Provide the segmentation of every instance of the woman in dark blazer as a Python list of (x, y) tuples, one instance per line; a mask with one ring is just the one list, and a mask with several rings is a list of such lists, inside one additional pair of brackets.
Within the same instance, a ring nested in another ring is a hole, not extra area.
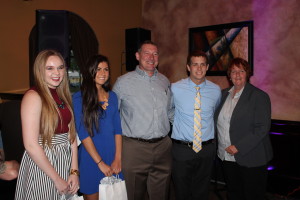
[(266, 188), (267, 178), (267, 164), (271, 159), (273, 155), (269, 136), (269, 132), (271, 120), (271, 104), (268, 94), (250, 84), (249, 79), (251, 72), (249, 64), (244, 60), (240, 58), (234, 58), (229, 67), (227, 73), (234, 86), (222, 91), (222, 98), (220, 106), (216, 113), (216, 120), (218, 140), (218, 156), (222, 161), (225, 179), (227, 186), (227, 192), (228, 200), (263, 200)]

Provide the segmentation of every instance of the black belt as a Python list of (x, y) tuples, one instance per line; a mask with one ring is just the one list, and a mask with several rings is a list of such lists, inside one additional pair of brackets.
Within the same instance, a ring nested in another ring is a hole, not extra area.
[[(172, 140), (173, 142), (179, 144), (186, 145), (191, 148), (193, 147), (193, 142), (189, 142), (173, 139)], [(202, 140), (202, 144), (201, 142), (202, 146), (204, 146), (214, 142), (214, 139), (210, 139), (211, 140), (203, 141)]]
[(155, 143), (160, 141), (166, 137), (164, 136), (165, 137), (155, 138), (150, 139), (136, 138), (124, 136), (130, 139), (136, 140), (142, 142), (151, 143)]

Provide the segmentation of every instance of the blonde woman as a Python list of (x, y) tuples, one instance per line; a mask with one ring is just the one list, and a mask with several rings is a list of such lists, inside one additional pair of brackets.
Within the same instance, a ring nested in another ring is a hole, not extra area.
[(23, 140), (25, 148), (25, 152), (22, 159), (17, 184), (15, 200), (38, 199), (36, 200), (47, 199), (56, 200), (61, 199), (61, 194), (75, 194), (79, 187), (77, 149), (77, 143), (75, 139), (75, 128), (71, 97), (68, 84), (66, 68), (63, 57), (57, 52), (52, 50), (44, 50), (38, 54), (34, 64), (34, 76), (36, 85), (28, 90), (24, 96), (21, 105), (21, 115)]

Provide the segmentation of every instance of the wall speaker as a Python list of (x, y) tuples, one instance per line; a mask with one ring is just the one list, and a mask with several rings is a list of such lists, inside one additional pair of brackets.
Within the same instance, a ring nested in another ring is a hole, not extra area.
[(69, 59), (69, 38), (68, 15), (68, 11), (60, 10), (37, 10), (36, 13), (37, 38), (37, 53), (43, 50), (47, 49), (51, 49), (56, 50), (61, 53), (67, 64)]
[(126, 59), (126, 71), (131, 71), (135, 70), (136, 65), (138, 65), (138, 62), (135, 57), (135, 53), (136, 53), (140, 44), (146, 40), (151, 40), (151, 31), (146, 29), (138, 28), (133, 28), (131, 29), (126, 29), (125, 31)]

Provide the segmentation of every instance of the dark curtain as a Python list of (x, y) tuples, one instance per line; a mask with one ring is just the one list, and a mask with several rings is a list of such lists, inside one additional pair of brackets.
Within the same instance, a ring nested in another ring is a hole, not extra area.
[(34, 82), (33, 69), (34, 62), (37, 55), (37, 29), (35, 24), (32, 29), (30, 33), (29, 40), (29, 73), (30, 87), (34, 86)]
[[(90, 26), (86, 23), (84, 19), (72, 12), (68, 12), (68, 20), (70, 39), (70, 47), (73, 51), (75, 59), (79, 67), (81, 74), (85, 68), (85, 65), (88, 58), (93, 55), (98, 54), (98, 41), (93, 31)], [(30, 33), (29, 40), (29, 72), (30, 86), (34, 86), (33, 69), (33, 64), (38, 52), (37, 29), (36, 24), (32, 29)]]
[(85, 68), (85, 64), (86, 64), (88, 58), (93, 55), (98, 54), (98, 41), (95, 34), (94, 33), (90, 26), (86, 23), (84, 19), (74, 13), (70, 12), (69, 13), (69, 28), (71, 39), (71, 49), (73, 49), (74, 56), (77, 63), (81, 72), (82, 73)]

